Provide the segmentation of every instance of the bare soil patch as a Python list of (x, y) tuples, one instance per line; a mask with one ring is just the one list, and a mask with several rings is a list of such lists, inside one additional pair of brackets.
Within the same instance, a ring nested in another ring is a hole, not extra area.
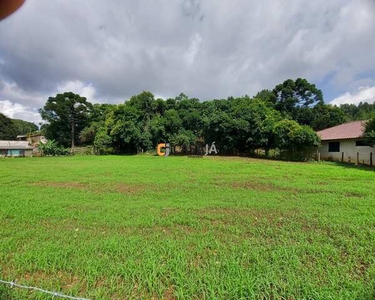
[(231, 187), (237, 189), (247, 189), (252, 190), (269, 192), (270, 191), (284, 191), (288, 192), (297, 193), (301, 191), (300, 189), (291, 187), (286, 187), (276, 186), (276, 185), (272, 183), (250, 181), (248, 182), (237, 182), (231, 183)]
[(141, 192), (147, 189), (145, 185), (137, 185), (125, 183), (109, 184), (100, 184), (95, 183), (91, 184), (90, 183), (70, 182), (56, 182), (40, 181), (33, 184), (35, 186), (45, 187), (62, 188), (73, 189), (93, 192), (96, 193), (111, 193), (115, 192), (125, 194), (133, 194)]
[(55, 182), (41, 181), (33, 184), (33, 185), (37, 186), (46, 187), (68, 188), (78, 189), (83, 190), (88, 189), (90, 186), (91, 185), (87, 183), (69, 182)]

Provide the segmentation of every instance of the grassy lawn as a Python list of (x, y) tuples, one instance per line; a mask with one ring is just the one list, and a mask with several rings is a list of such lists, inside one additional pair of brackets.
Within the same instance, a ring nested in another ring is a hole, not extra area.
[[(203, 158), (139, 156), (75, 157), (8, 159), (0, 159), (0, 278), (67, 294), (94, 299), (359, 299), (375, 299), (375, 170), (341, 166), (330, 163), (294, 163), (238, 158)], [(41, 293), (9, 288), (0, 284), (0, 299), (52, 299)]]

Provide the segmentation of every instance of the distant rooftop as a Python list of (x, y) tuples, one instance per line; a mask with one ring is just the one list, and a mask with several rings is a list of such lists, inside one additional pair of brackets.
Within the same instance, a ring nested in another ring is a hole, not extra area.
[(33, 134), (21, 135), (17, 135), (17, 138), (21, 138), (34, 137), (45, 136), (42, 134), (37, 133)]
[(29, 142), (27, 141), (16, 141), (0, 140), (0, 149), (11, 150), (22, 150), (33, 149), (33, 147), (29, 145)]
[(351, 122), (339, 125), (319, 131), (317, 133), (320, 137), (322, 141), (326, 140), (330, 140), (353, 139), (357, 139), (362, 137), (364, 132), (366, 121), (355, 121)]

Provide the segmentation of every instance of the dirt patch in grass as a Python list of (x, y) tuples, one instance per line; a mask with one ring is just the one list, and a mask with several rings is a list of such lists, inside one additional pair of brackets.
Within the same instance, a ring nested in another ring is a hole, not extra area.
[(363, 198), (367, 196), (363, 193), (357, 192), (345, 192), (343, 195), (346, 197), (352, 197)]
[[(256, 208), (252, 209), (248, 209), (212, 208), (208, 207), (194, 211), (201, 224), (209, 230), (216, 230), (219, 232), (227, 232), (222, 236), (228, 240), (228, 233), (236, 228), (239, 229), (234, 235), (230, 233), (232, 238), (236, 240), (236, 233), (239, 239), (246, 238), (250, 236), (264, 234), (266, 239), (271, 231), (277, 232), (282, 231), (286, 234), (295, 230), (302, 232), (306, 232), (308, 236), (313, 232), (319, 232), (324, 235), (328, 236), (328, 229), (324, 224), (320, 224), (314, 220), (305, 216), (297, 207), (289, 210), (261, 209)], [(252, 230), (257, 227), (259, 230)]]
[(146, 187), (141, 185), (135, 185), (123, 184), (124, 183), (115, 185), (116, 189), (116, 190), (118, 193), (129, 194), (138, 193), (144, 191)]
[(112, 193), (131, 194), (140, 193), (146, 189), (146, 185), (132, 184), (125, 183), (107, 184), (95, 184), (97, 183), (92, 184), (88, 183), (72, 182), (55, 182), (42, 181), (33, 183), (34, 186), (44, 187), (63, 188), (94, 192), (95, 193)]
[(55, 182), (41, 181), (33, 184), (34, 186), (49, 187), (65, 188), (69, 188), (76, 189), (85, 190), (89, 189), (90, 185), (87, 183), (69, 182)]
[(196, 215), (201, 219), (210, 220), (214, 225), (221, 223), (225, 224), (229, 224), (240, 221), (244, 219), (248, 219), (255, 222), (264, 220), (271, 223), (279, 222), (286, 219), (294, 218), (300, 214), (300, 211), (298, 209), (283, 212), (275, 210), (247, 209), (219, 208), (205, 208), (203, 209), (195, 210)]
[(174, 294), (174, 288), (175, 287), (171, 286), (166, 290), (165, 291), (163, 297), (163, 299), (168, 300), (173, 300), (177, 299), (175, 295)]
[(272, 160), (248, 157), (232, 156), (205, 156), (204, 158), (215, 160), (224, 161), (232, 161), (251, 162), (257, 162), (267, 164), (272, 164), (279, 163), (279, 161), (276, 161)]
[[(230, 183), (224, 182), (216, 182), (213, 184), (221, 187), (225, 186), (230, 187), (234, 189), (241, 189), (252, 190), (262, 192), (285, 192), (296, 195), (299, 194), (331, 194), (344, 197), (348, 197), (363, 198), (368, 196), (364, 193), (353, 191), (342, 191), (332, 190), (325, 188), (313, 188), (306, 186), (306, 188), (301, 188), (289, 186), (279, 186), (271, 182), (253, 181), (249, 181), (247, 182), (234, 182)], [(327, 186), (323, 183), (319, 183), (320, 186)]]
[(250, 181), (248, 182), (237, 182), (231, 183), (231, 187), (235, 189), (247, 189), (252, 190), (269, 192), (272, 191), (283, 191), (295, 193), (301, 192), (301, 190), (297, 188), (276, 186), (275, 184), (263, 182)]
[(361, 259), (359, 259), (354, 269), (354, 271), (353, 273), (357, 275), (358, 278), (361, 278), (366, 275), (366, 272), (367, 274), (369, 267), (370, 269), (370, 264)]
[(167, 236), (176, 236), (180, 237), (182, 233), (184, 236), (192, 234), (199, 232), (200, 231), (190, 226), (174, 223), (169, 226), (167, 225), (155, 225), (148, 227), (140, 227), (133, 229), (137, 232), (141, 232), (143, 236), (152, 236), (156, 235)]
[(181, 209), (177, 208), (171, 208), (165, 207), (167, 208), (163, 208), (161, 212), (161, 216), (164, 217), (168, 217), (181, 211)]
[(342, 197), (346, 197), (363, 198), (367, 196), (365, 193), (358, 192), (354, 191), (343, 191), (322, 189), (305, 189), (307, 190), (302, 190), (302, 192), (310, 194), (330, 194)]
[(326, 186), (332, 184), (329, 182), (319, 181), (314, 184), (316, 184), (322, 186)]

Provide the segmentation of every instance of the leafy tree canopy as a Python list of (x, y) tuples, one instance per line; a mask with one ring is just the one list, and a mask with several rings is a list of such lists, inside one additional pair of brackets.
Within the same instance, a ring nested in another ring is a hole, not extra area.
[(350, 105), (339, 107), (324, 104), (322, 92), (314, 85), (301, 77), (295, 80), (289, 79), (278, 85), (272, 90), (262, 90), (254, 96), (230, 97), (220, 100), (216, 99), (202, 102), (195, 98), (190, 98), (182, 93), (176, 97), (165, 100), (155, 98), (151, 92), (145, 91), (118, 105), (104, 104), (92, 105), (84, 98), (72, 93), (65, 93), (49, 98), (44, 108), (40, 110), (44, 120), (48, 121), (46, 128), (47, 138), (53, 138), (61, 145), (93, 144), (98, 153), (137, 153), (154, 149), (159, 142), (170, 142), (173, 151), (178, 148), (187, 153), (201, 153), (206, 143), (215, 142), (221, 153), (228, 154), (254, 153), (259, 149), (263, 149), (267, 154), (272, 149), (279, 149), (283, 154), (307, 153), (318, 146), (319, 140), (314, 131), (337, 125), (357, 117), (370, 114), (375, 111), (373, 105), (361, 104), (358, 108)]
[(85, 98), (71, 92), (67, 92), (62, 94), (58, 94), (54, 97), (49, 97), (43, 109), (39, 110), (41, 116), (48, 124), (45, 129), (47, 139), (54, 139), (61, 145), (74, 147), (77, 141), (79, 141), (79, 135), (83, 128), (88, 124), (90, 113), (92, 110), (92, 104)]
[(366, 144), (372, 147), (374, 147), (375, 145), (375, 117), (374, 117), (371, 119), (366, 123), (364, 135)]
[(8, 117), (3, 114), (0, 113), (0, 140), (12, 140), (16, 139), (17, 135), (25, 135), (36, 132), (38, 129), (37, 125), (36, 125), (32, 123), (21, 120), (8, 118)]

